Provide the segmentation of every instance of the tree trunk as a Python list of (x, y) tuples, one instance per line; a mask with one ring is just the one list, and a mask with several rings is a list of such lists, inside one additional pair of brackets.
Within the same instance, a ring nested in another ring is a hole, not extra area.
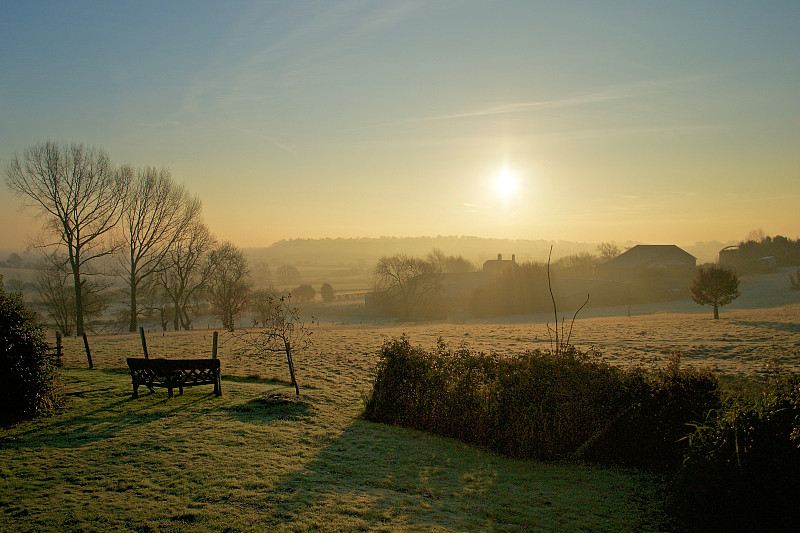
[(129, 332), (135, 332), (137, 329), (137, 308), (136, 285), (135, 275), (131, 272), (130, 285), (130, 315)]
[(719, 319), (719, 313), (718, 308), (719, 308), (718, 304), (714, 303), (713, 306), (714, 319)]
[(73, 266), (73, 276), (75, 295), (75, 308), (76, 330), (76, 336), (81, 336), (85, 333), (84, 322), (84, 315), (82, 293), (82, 287), (79, 266)]
[(288, 365), (289, 367), (292, 384), (294, 385), (296, 391), (296, 395), (299, 395), (299, 387), (296, 380), (295, 375), (293, 364), (293, 360), (291, 354), (291, 346), (288, 342), (284, 342)]
[(181, 310), (179, 300), (176, 298), (174, 301), (174, 309), (173, 324), (175, 332), (180, 330), (180, 316)]

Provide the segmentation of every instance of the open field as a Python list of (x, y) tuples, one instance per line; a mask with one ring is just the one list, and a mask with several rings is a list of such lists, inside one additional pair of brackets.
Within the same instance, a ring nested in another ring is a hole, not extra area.
[[(132, 400), (124, 357), (141, 355), (139, 335), (127, 334), (89, 337), (96, 369), (88, 371), (80, 339), (65, 339), (67, 406), (52, 416), (0, 430), (0, 529), (27, 531), (53, 530), (216, 531), (285, 530), (435, 530), (649, 531), (663, 529), (657, 482), (638, 472), (580, 465), (548, 464), (511, 460), (432, 435), (360, 421), (361, 393), (367, 391), (382, 340), (406, 333), (413, 343), (431, 347), (439, 335), (452, 345), (465, 341), (477, 349), (507, 353), (550, 345), (545, 322), (323, 326), (314, 328), (314, 347), (295, 357), (302, 395), (295, 398), (281, 357), (264, 360), (244, 354), (229, 335), (221, 334), (219, 355), (223, 366), (223, 396), (215, 400), (210, 386), (187, 390), (183, 396), (168, 400), (164, 390)], [(727, 373), (760, 373), (768, 359), (781, 355), (785, 366), (800, 369), (800, 304), (774, 308), (726, 310), (718, 322), (703, 314), (661, 314), (577, 319), (572, 339), (577, 346), (600, 348), (611, 361), (636, 365), (668, 350), (682, 350), (688, 363), (709, 364)], [(149, 333), (147, 346), (152, 357), (210, 357), (211, 331)]]

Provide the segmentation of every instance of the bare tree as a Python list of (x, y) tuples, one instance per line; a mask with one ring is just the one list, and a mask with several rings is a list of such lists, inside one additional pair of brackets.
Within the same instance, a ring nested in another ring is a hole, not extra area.
[[(75, 292), (70, 281), (71, 275), (68, 268), (68, 262), (56, 253), (46, 254), (41, 268), (37, 269), (37, 273), (34, 285), (57, 329), (66, 336), (72, 335), (75, 324)], [(94, 278), (86, 278), (84, 282), (83, 292), (84, 304), (84, 314), (87, 327), (91, 327), (91, 319), (99, 316), (108, 305), (108, 299), (106, 293), (110, 283)]]
[(74, 290), (66, 283), (70, 275), (62, 261), (57, 263), (48, 259), (41, 269), (37, 271), (36, 279), (34, 283), (38, 293), (57, 329), (65, 336), (71, 336), (75, 325)]
[(16, 194), (27, 199), (29, 205), (37, 209), (45, 220), (45, 227), (57, 240), (51, 244), (65, 248), (74, 285), (76, 334), (84, 334), (85, 298), (86, 290), (85, 279), (87, 263), (116, 251), (107, 236), (119, 221), (126, 196), (127, 182), (122, 174), (116, 171), (105, 151), (80, 144), (67, 144), (48, 141), (28, 148), (22, 155), (15, 154), (6, 170), (7, 185)]
[(230, 242), (224, 242), (211, 252), (210, 259), (212, 267), (208, 281), (208, 293), (214, 313), (221, 319), (223, 327), (230, 331), (234, 331), (236, 319), (247, 309), (250, 296), (249, 268), (246, 257), (242, 251)]
[(267, 356), (272, 353), (285, 352), (292, 382), (298, 395), (300, 394), (294, 367), (293, 354), (300, 350), (307, 348), (311, 345), (311, 332), (307, 326), (300, 317), (298, 307), (293, 305), (291, 294), (278, 297), (264, 293), (265, 300), (263, 302), (265, 311), (261, 320), (255, 320), (254, 328), (233, 335), (248, 347), (258, 356)]
[(197, 213), (194, 220), (184, 228), (179, 238), (168, 251), (163, 260), (164, 267), (159, 273), (159, 281), (166, 295), (174, 306), (173, 323), (175, 330), (192, 328), (189, 314), (190, 306), (204, 290), (212, 270), (212, 265), (209, 256), (216, 241)]
[(745, 242), (751, 242), (760, 243), (766, 241), (766, 234), (762, 228), (758, 228), (748, 232), (745, 238)]
[(408, 319), (412, 317), (414, 312), (425, 296), (439, 289), (440, 272), (433, 262), (401, 254), (397, 254), (390, 257), (384, 256), (377, 263), (374, 272), (375, 287), (376, 291), (385, 291), (389, 296), (398, 300), (400, 304), (401, 318)]
[(444, 273), (452, 273), (473, 272), (477, 269), (472, 262), (462, 256), (447, 256), (441, 249), (433, 248), (431, 252), (427, 255), (426, 260), (434, 266), (434, 269)]
[(610, 242), (603, 242), (597, 245), (597, 250), (600, 256), (601, 262), (606, 262), (620, 255), (621, 251), (620, 247), (614, 243)]
[(190, 196), (184, 186), (177, 186), (171, 178), (168, 170), (149, 167), (135, 171), (129, 167), (125, 167), (125, 173), (130, 175), (129, 197), (121, 220), (123, 248), (119, 257), (123, 270), (119, 273), (125, 280), (128, 287), (130, 310), (129, 331), (134, 332), (137, 328), (137, 319), (142, 310), (137, 303), (137, 292), (142, 284), (164, 267), (164, 258), (168, 252), (181, 237), (185, 228), (196, 218), (200, 211), (200, 201)]
[(275, 304), (282, 296), (288, 294), (283, 294), (273, 287), (269, 287), (256, 290), (252, 292), (251, 297), (250, 307), (255, 317), (254, 322), (262, 325), (272, 321), (275, 308)]

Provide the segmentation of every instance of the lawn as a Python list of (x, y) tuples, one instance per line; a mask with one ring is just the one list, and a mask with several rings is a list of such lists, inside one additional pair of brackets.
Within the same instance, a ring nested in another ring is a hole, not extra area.
[[(64, 382), (70, 394), (64, 408), (49, 416), (0, 430), (0, 529), (20, 531), (345, 531), (356, 530), (397, 531), (650, 531), (663, 529), (658, 483), (648, 476), (634, 471), (577, 464), (550, 464), (512, 460), (448, 439), (360, 420), (361, 394), (368, 390), (381, 339), (398, 334), (397, 328), (323, 327), (316, 332), (314, 348), (296, 359), (302, 394), (298, 398), (285, 380), (288, 373), (279, 357), (265, 361), (243, 354), (230, 338), (222, 335), (223, 396), (215, 399), (211, 385), (190, 389), (170, 400), (162, 388), (133, 400), (124, 357), (142, 353), (137, 334), (90, 337), (96, 369), (87, 370), (80, 340), (66, 338)], [(150, 356), (193, 357), (210, 354), (210, 331), (149, 335)], [(407, 327), (410, 336), (426, 343), (437, 326), (454, 343), (464, 332), (445, 324)], [(474, 335), (495, 325), (471, 328)]]

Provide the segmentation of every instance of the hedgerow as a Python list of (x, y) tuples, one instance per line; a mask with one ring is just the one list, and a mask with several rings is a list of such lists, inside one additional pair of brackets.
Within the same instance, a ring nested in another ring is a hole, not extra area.
[(626, 371), (604, 363), (597, 352), (584, 352), (572, 347), (558, 353), (545, 350), (529, 351), (511, 358), (476, 352), (464, 346), (452, 351), (440, 340), (435, 350), (429, 351), (411, 345), (406, 337), (383, 343), (372, 395), (366, 403), (364, 417), (369, 420), (409, 427), (459, 439), (510, 456), (528, 459), (566, 459), (575, 458), (666, 469), (677, 463), (682, 458), (680, 441), (692, 432), (691, 423), (704, 420), (706, 412), (720, 405), (716, 380), (708, 373), (673, 366), (652, 376), (638, 370)]
[(796, 531), (800, 520), (800, 388), (800, 376), (789, 374), (767, 382), (759, 396), (753, 400), (736, 397), (729, 399), (721, 409), (710, 412), (706, 420), (690, 435), (685, 459), (673, 480), (670, 492), (673, 511), (699, 531)]

